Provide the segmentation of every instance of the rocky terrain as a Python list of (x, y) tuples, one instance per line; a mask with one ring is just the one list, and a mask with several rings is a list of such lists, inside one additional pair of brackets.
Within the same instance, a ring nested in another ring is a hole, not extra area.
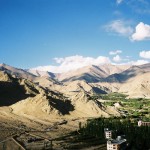
[[(126, 99), (133, 98), (142, 98), (146, 99), (150, 98), (150, 81), (149, 77), (150, 73), (150, 64), (147, 64), (139, 66), (122, 66), (108, 65), (110, 64), (99, 66), (90, 66), (70, 72), (60, 74), (56, 74), (48, 72), (43, 72), (36, 70), (25, 70), (16, 68), (5, 64), (0, 64), (0, 110), (1, 130), (0, 132), (2, 141), (6, 138), (14, 137), (19, 134), (28, 130), (32, 130), (37, 132), (39, 137), (40, 134), (45, 138), (50, 137), (49, 132), (55, 137), (59, 136), (74, 130), (77, 130), (79, 126), (79, 122), (84, 122), (89, 118), (119, 116), (125, 115), (124, 110), (135, 114), (133, 105), (136, 105), (135, 101), (131, 100), (132, 106), (129, 100), (126, 103)], [(112, 95), (107, 100), (107, 95), (111, 94), (118, 93), (127, 95), (120, 98), (120, 96)], [(149, 104), (149, 101), (140, 100), (136, 108), (140, 108), (142, 103)], [(147, 105), (144, 110), (139, 110), (139, 113), (149, 112), (149, 108)], [(56, 131), (53, 127), (57, 127)], [(14, 139), (10, 139), (12, 143)]]
[(107, 93), (103, 87), (98, 87), (89, 83), (85, 81), (80, 81), (78, 80), (71, 82), (64, 83), (52, 78), (47, 72), (43, 73), (41, 77), (40, 73), (34, 75), (24, 70), (19, 69), (3, 64), (2, 64), (0, 68), (1, 78), (1, 91), (2, 95), (1, 100), (1, 106), (7, 106), (11, 108), (13, 113), (21, 115), (26, 115), (39, 116), (54, 115), (70, 117), (87, 117), (102, 116), (109, 117), (110, 114), (119, 115), (119, 113), (113, 108), (109, 109), (101, 105), (98, 101), (94, 101), (90, 99), (90, 96), (96, 93)]
[(150, 83), (149, 77), (150, 71), (150, 64), (147, 64), (139, 66), (117, 66), (108, 64), (100, 66), (90, 66), (79, 69), (71, 72), (59, 74), (55, 74), (47, 72), (43, 72), (36, 70), (25, 70), (12, 67), (5, 64), (0, 64), (0, 91), (1, 95), (0, 100), (0, 106), (6, 106), (12, 109), (13, 113), (21, 115), (25, 115), (38, 116), (38, 117), (50, 115), (52, 116), (79, 117), (90, 117), (101, 116), (108, 117), (111, 115), (120, 115), (118, 111), (114, 107), (108, 108), (102, 104), (98, 101), (91, 99), (91, 96), (98, 94), (105, 94), (113, 92), (116, 92), (125, 94), (129, 97), (140, 98), (150, 98), (150, 89), (149, 91)]

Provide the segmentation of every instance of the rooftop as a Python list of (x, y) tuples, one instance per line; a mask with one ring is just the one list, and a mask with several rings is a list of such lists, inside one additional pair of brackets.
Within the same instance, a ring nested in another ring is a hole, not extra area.
[(121, 136), (118, 136), (117, 139), (111, 139), (106, 142), (109, 144), (121, 144), (127, 141), (125, 140), (127, 139), (122, 139)]

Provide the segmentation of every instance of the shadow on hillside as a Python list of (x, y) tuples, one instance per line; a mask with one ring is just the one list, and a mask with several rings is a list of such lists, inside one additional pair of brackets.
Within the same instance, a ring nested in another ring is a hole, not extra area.
[(62, 115), (70, 114), (69, 113), (69, 112), (74, 110), (74, 107), (69, 100), (65, 100), (65, 101), (58, 99), (53, 99), (49, 101), (51, 106), (53, 107), (62, 113)]
[(123, 83), (130, 79), (131, 78), (132, 78), (138, 75), (143, 74), (147, 72), (148, 72), (148, 70), (144, 70), (144, 69), (138, 66), (134, 66), (120, 73), (117, 73), (113, 74), (102, 80), (104, 82), (108, 82), (112, 83), (117, 82)]
[(112, 83), (118, 82), (122, 83), (135, 76), (137, 75), (133, 73), (128, 75), (129, 74), (120, 74), (122, 73), (119, 74), (115, 73), (117, 74), (113, 74), (102, 80), (103, 82), (107, 82)]
[(81, 80), (82, 82), (82, 80), (87, 82), (90, 83), (95, 83), (101, 80), (100, 79), (100, 78), (93, 76), (87, 73), (86, 73), (81, 76), (75, 76), (62, 80), (62, 82), (66, 82), (71, 81)]
[(25, 88), (24, 90), (24, 86), (19, 85), (17, 82), (8, 82), (0, 81), (0, 106), (9, 106), (15, 103), (28, 97), (32, 95), (26, 94)]
[(97, 87), (93, 87), (94, 92), (98, 94), (107, 94), (107, 92)]

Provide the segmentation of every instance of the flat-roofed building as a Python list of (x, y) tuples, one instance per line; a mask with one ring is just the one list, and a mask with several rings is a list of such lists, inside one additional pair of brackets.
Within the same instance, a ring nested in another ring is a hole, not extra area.
[(127, 147), (127, 143), (126, 139), (122, 139), (122, 137), (120, 136), (118, 136), (117, 139), (109, 139), (107, 142), (107, 150), (125, 150)]
[(139, 128), (141, 126), (150, 126), (150, 122), (144, 122), (140, 120), (139, 119), (138, 124)]
[(109, 130), (109, 128), (104, 128), (105, 138), (107, 139), (111, 139), (112, 137), (112, 130)]

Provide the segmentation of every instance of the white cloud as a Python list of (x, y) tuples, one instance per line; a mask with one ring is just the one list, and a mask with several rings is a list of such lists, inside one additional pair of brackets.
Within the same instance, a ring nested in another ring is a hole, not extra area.
[(149, 63), (149, 61), (145, 60), (138, 60), (134, 61), (130, 61), (123, 63), (118, 63), (120, 64), (116, 63), (112, 63), (112, 64), (117, 65), (132, 65), (130, 66), (134, 65), (137, 66)]
[(55, 73), (59, 73), (66, 72), (74, 70), (81, 68), (85, 66), (92, 65), (98, 65), (102, 64), (111, 63), (110, 59), (108, 57), (100, 56), (96, 58), (90, 57), (85, 57), (77, 55), (76, 56), (72, 56), (63, 58), (54, 58), (54, 60), (60, 65), (56, 66), (51, 66), (53, 65), (47, 66), (40, 66), (32, 69), (35, 69), (33, 70), (47, 71)]
[(131, 40), (136, 41), (140, 41), (148, 39), (150, 39), (150, 25), (146, 24), (145, 24), (142, 22), (141, 22), (136, 26), (135, 31), (136, 32), (132, 34), (131, 39)]
[[(56, 65), (39, 66), (35, 68), (30, 69), (32, 70), (47, 71), (55, 73), (62, 73), (71, 71), (76, 70), (83, 67), (91, 65), (98, 65), (107, 64), (124, 65), (139, 65), (149, 63), (149, 61), (147, 60), (143, 60), (131, 61), (128, 59), (121, 58), (119, 55), (115, 55), (113, 58), (113, 62), (112, 63), (109, 57), (101, 56), (96, 57), (98, 58), (88, 57), (84, 57), (79, 55), (75, 55), (75, 56), (66, 57), (62, 58), (54, 58), (54, 60), (56, 63)], [(141, 51), (139, 55), (144, 58), (150, 58), (150, 51)]]
[(150, 51), (141, 51), (139, 54), (139, 56), (146, 59), (150, 59)]
[(123, 0), (116, 0), (116, 3), (119, 4), (123, 2)]
[(53, 59), (57, 62), (55, 63), (62, 63), (64, 60), (64, 58), (55, 58)]
[(121, 50), (117, 50), (115, 51), (111, 51), (110, 50), (109, 55), (116, 55), (122, 53), (122, 51)]
[(121, 62), (122, 60), (122, 59), (119, 55), (115, 55), (117, 56), (113, 57), (113, 61), (116, 62)]
[(134, 65), (138, 65), (136, 66), (141, 65), (148, 63), (150, 62), (146, 60), (138, 60), (136, 61), (132, 61), (131, 64)]
[(112, 32), (118, 34), (122, 36), (130, 36), (133, 32), (133, 28), (130, 26), (128, 21), (120, 20), (115, 20), (113, 21), (108, 24), (104, 26), (107, 32)]
[[(93, 65), (98, 65), (107, 64), (111, 63), (117, 65), (140, 65), (145, 64), (150, 62), (146, 60), (129, 61), (129, 59), (124, 59), (117, 55), (114, 57), (113, 58), (114, 63), (110, 61), (110, 59), (109, 58), (104, 56), (100, 56), (96, 58), (90, 57), (85, 57), (77, 55), (75, 56), (73, 56), (61, 58), (54, 58), (54, 59), (57, 64), (58, 65), (39, 66), (35, 68), (30, 69), (32, 70), (47, 71), (55, 73), (62, 73), (75, 70), (86, 66)], [(143, 53), (142, 52), (140, 56), (144, 58), (144, 57), (147, 53), (145, 54)], [(150, 51), (148, 51), (149, 57), (150, 59)], [(121, 62), (126, 61), (123, 63)]]

